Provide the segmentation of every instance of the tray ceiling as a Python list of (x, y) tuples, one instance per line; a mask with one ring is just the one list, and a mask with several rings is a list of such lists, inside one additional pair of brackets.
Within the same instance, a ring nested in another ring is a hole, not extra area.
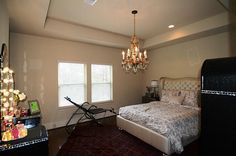
[[(73, 35), (72, 30), (78, 29), (78, 31), (73, 34), (82, 34), (80, 38), (82, 38), (84, 33), (90, 34), (90, 32), (96, 31), (100, 31), (101, 35), (108, 36), (109, 34), (114, 35), (109, 40), (118, 35), (119, 40), (123, 39), (125, 43), (133, 33), (133, 16), (130, 12), (135, 9), (139, 11), (136, 17), (136, 33), (138, 37), (144, 41), (165, 33), (173, 31), (172, 29), (168, 29), (168, 24), (174, 24), (176, 29), (189, 25), (193, 23), (216, 15), (225, 12), (225, 9), (215, 0), (97, 0), (96, 4), (92, 6), (84, 2), (84, 0), (20, 0), (7, 0), (10, 19), (10, 31), (22, 33), (31, 34), (76, 40), (76, 37), (69, 37), (69, 34)], [(92, 40), (98, 40), (97, 38), (87, 39), (90, 37), (85, 35), (87, 41)], [(70, 30), (64, 31), (68, 34), (63, 34), (63, 30), (60, 32), (56, 32), (67, 28)], [(69, 24), (73, 29), (64, 25)], [(121, 44), (113, 47), (122, 47)], [(65, 24), (59, 28), (60, 23)], [(108, 44), (108, 40), (103, 42)]]

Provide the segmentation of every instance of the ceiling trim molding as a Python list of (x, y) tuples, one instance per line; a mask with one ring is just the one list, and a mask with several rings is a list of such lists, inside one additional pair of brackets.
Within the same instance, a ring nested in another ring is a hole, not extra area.
[(44, 23), (44, 29), (45, 27), (48, 16), (51, 3), (51, 0), (49, 0), (48, 3), (48, 7), (46, 13), (46, 17)]
[(109, 32), (99, 30), (92, 28), (71, 23), (66, 22), (48, 17), (46, 21), (45, 27), (44, 31), (45, 31), (47, 35), (54, 37), (68, 40), (77, 41), (88, 43), (105, 46), (117, 48), (127, 48), (129, 45), (130, 41), (130, 37), (128, 37)]
[(85, 25), (80, 24), (73, 22), (57, 18), (53, 17), (47, 16), (48, 19), (53, 20), (60, 22), (69, 24), (74, 25), (80, 27), (88, 28), (94, 30), (103, 32), (108, 33), (112, 33), (110, 34), (126, 37), (130, 37), (130, 36), (117, 33), (109, 31), (108, 31), (101, 29)]
[(223, 32), (229, 30), (227, 29), (230, 23), (229, 21), (229, 17), (228, 13), (222, 13), (215, 16), (210, 17), (205, 19), (191, 24), (172, 31), (172, 32), (165, 33), (146, 40), (144, 42), (144, 48), (148, 49), (152, 49), (162, 47), (171, 44), (186, 41), (190, 39), (195, 39), (206, 36)]

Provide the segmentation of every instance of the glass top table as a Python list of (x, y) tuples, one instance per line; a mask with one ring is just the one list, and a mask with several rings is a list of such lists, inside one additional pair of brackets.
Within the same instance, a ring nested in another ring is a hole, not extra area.
[(28, 135), (25, 137), (20, 139), (9, 141), (1, 141), (0, 144), (0, 153), (6, 151), (15, 149), (32, 145), (39, 143), (48, 141), (48, 134), (46, 129), (42, 124), (41, 126), (40, 124), (35, 127), (31, 128), (28, 129)]

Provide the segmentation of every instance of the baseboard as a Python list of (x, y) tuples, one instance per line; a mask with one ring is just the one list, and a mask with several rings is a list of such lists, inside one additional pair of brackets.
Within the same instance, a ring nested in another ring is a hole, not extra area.
[[(53, 122), (50, 122), (42, 123), (46, 128), (48, 130), (54, 129), (66, 126), (66, 124), (69, 119), (65, 120)], [(112, 116), (116, 115), (115, 114), (111, 112), (106, 112), (105, 116), (103, 113), (101, 113), (96, 115), (95, 117), (96, 119), (100, 119)], [(76, 124), (80, 116), (74, 116), (70, 122), (69, 125), (71, 125)], [(81, 122), (81, 123), (89, 121), (90, 120), (86, 119), (82, 121)]]

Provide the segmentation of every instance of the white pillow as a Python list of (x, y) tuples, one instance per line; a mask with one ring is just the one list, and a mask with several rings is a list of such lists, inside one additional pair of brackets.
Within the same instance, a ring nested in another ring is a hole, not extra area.
[(194, 91), (188, 90), (190, 91), (186, 90), (181, 90), (181, 96), (184, 96), (185, 97), (183, 101), (183, 105), (195, 107), (198, 107), (198, 99), (199, 91)]
[(168, 103), (170, 104), (174, 104), (181, 105), (183, 103), (184, 97), (185, 96), (169, 96), (169, 100)]
[(169, 101), (169, 97), (172, 96), (179, 96), (181, 92), (177, 90), (162, 90), (161, 95), (161, 101), (164, 102), (168, 102)]

